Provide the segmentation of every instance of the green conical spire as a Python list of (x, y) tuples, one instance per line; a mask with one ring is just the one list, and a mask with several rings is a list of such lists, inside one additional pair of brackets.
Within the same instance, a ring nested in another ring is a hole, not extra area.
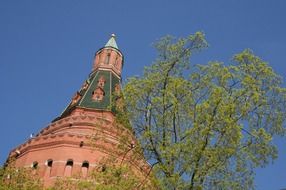
[(115, 38), (115, 34), (112, 34), (110, 39), (109, 40), (106, 44), (105, 47), (112, 47), (118, 49), (117, 42), (116, 44)]
[[(113, 105), (112, 102), (113, 94), (118, 92), (120, 87), (121, 77), (121, 68), (123, 64), (123, 56), (119, 49), (115, 40), (115, 36), (113, 33), (110, 38), (104, 47), (97, 51), (96, 56), (94, 60), (96, 65), (93, 70), (88, 79), (84, 83), (79, 91), (76, 92), (67, 108), (63, 112), (60, 117), (56, 118), (55, 121), (67, 116), (71, 114), (74, 109), (79, 108), (84, 108), (94, 110), (111, 111)], [(116, 60), (119, 66), (113, 67), (111, 69), (110, 65), (115, 65)], [(103, 59), (99, 62), (100, 61), (99, 56), (102, 56)], [(112, 53), (112, 63), (110, 58)]]

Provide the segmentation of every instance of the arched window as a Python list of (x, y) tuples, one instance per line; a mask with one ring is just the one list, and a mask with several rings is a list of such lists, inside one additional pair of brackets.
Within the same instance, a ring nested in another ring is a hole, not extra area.
[(88, 161), (84, 161), (82, 164), (81, 173), (82, 173), (82, 177), (85, 178), (87, 177), (88, 173), (89, 166), (89, 162)]
[(99, 102), (97, 101), (102, 101), (104, 97), (105, 93), (103, 89), (101, 87), (97, 87), (92, 93), (92, 100), (96, 101)]
[(32, 174), (36, 174), (37, 172), (38, 166), (38, 162), (36, 161), (34, 161), (31, 166), (32, 170), (33, 168)]
[(46, 164), (48, 167), (52, 167), (53, 163), (53, 160), (52, 159), (48, 159), (46, 162)]
[(74, 160), (71, 159), (67, 160), (64, 173), (64, 176), (70, 177), (72, 175), (73, 161)]
[(38, 163), (39, 162), (35, 161), (33, 162), (31, 167), (33, 168), (31, 169), (37, 169), (38, 167)]
[(114, 66), (115, 66), (115, 69), (116, 67), (119, 71), (121, 68), (121, 61), (117, 55)]
[(45, 175), (46, 177), (50, 177), (53, 163), (53, 160), (51, 159), (49, 159), (47, 160), (45, 165), (46, 165)]

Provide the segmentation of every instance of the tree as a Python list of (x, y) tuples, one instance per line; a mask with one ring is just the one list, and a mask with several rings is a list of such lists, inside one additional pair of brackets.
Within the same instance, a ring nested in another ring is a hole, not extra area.
[(128, 80), (123, 90), (125, 109), (121, 117), (128, 118), (139, 141), (146, 157), (152, 164), (153, 171), (158, 180), (160, 188), (167, 189), (253, 189), (254, 168), (265, 166), (277, 157), (277, 150), (271, 139), (276, 136), (284, 136), (285, 132), (286, 104), (286, 89), (281, 86), (281, 79), (266, 62), (254, 55), (251, 50), (246, 50), (234, 56), (230, 64), (219, 62), (210, 62), (204, 65), (194, 65), (190, 67), (190, 58), (192, 54), (207, 47), (207, 43), (202, 33), (199, 32), (186, 38), (177, 39), (169, 36), (163, 38), (155, 44), (159, 56), (152, 65), (146, 68), (142, 77), (133, 77)]

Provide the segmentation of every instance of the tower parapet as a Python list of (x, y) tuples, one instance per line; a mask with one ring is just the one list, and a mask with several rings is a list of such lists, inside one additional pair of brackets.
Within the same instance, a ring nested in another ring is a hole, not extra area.
[(117, 44), (115, 40), (115, 35), (113, 34), (112, 33), (111, 37), (104, 47), (98, 50), (95, 55), (93, 66), (93, 72), (97, 70), (109, 70), (113, 72), (120, 78), (121, 78), (121, 73), (123, 65), (123, 56), (121, 52), (118, 48)]

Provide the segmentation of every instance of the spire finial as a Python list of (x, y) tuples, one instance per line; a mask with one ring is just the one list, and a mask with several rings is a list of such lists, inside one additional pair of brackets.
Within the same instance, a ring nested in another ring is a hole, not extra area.
[(107, 43), (106, 43), (105, 47), (112, 47), (118, 49), (117, 43), (116, 43), (115, 39), (116, 35), (113, 33), (112, 32), (111, 37)]

